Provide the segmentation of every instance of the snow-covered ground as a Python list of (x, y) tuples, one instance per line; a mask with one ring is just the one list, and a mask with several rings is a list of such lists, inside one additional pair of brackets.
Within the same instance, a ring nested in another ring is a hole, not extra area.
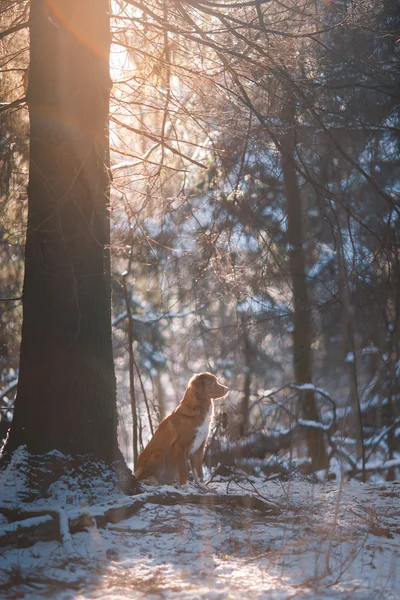
[[(341, 599), (363, 600), (396, 599), (400, 598), (400, 482), (372, 484), (326, 482), (315, 484), (305, 481), (277, 482), (251, 478), (238, 483), (213, 482), (209, 485), (215, 493), (256, 492), (280, 505), (283, 514), (273, 517), (245, 508), (210, 507), (195, 505), (164, 506), (147, 504), (134, 516), (101, 529), (92, 528), (73, 535), (63, 544), (56, 542), (38, 542), (26, 549), (0, 548), (0, 598), (110, 599), (190, 599), (221, 600), (252, 599), (285, 600), (291, 598), (312, 600)], [(65, 505), (65, 514), (77, 509)]]

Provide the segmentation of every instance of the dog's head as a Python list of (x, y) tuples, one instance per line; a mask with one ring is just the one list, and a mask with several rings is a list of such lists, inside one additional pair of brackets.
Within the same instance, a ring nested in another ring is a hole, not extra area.
[(196, 374), (190, 379), (188, 386), (194, 392), (195, 396), (209, 400), (221, 398), (226, 396), (229, 390), (227, 387), (219, 383), (217, 379), (213, 374), (206, 372), (202, 373)]

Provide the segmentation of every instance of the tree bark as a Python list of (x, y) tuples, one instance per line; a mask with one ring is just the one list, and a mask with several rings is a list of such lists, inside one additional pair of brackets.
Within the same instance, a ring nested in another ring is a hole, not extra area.
[[(289, 97), (284, 108), (284, 121), (285, 131), (281, 138), (281, 154), (284, 188), (287, 205), (288, 226), (287, 237), (289, 248), (289, 265), (293, 296), (293, 318), (294, 322), (293, 343), (293, 354), (294, 372), (296, 383), (300, 385), (312, 382), (312, 321), (305, 265), (302, 205), (295, 166), (295, 103), (293, 98)], [(309, 427), (307, 433), (308, 454), (312, 461), (313, 468), (317, 470), (326, 467), (328, 463), (323, 431)], [(304, 419), (318, 421), (320, 420), (313, 390), (305, 390), (300, 392), (302, 414)]]
[(32, 453), (44, 453), (53, 449), (72, 454), (92, 454), (109, 462), (121, 458), (117, 442), (116, 388), (112, 353), (111, 316), (109, 192), (108, 166), (109, 162), (108, 118), (111, 83), (109, 72), (110, 29), (108, 0), (32, 0), (30, 4), (30, 65), (27, 97), (30, 119), (30, 163), (28, 197), (29, 201), (23, 297), (23, 321), (19, 379), (14, 418), (6, 447), (9, 452), (24, 443)]

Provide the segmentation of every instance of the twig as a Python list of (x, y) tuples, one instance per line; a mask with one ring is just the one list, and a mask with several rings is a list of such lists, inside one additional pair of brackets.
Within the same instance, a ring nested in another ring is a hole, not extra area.
[(21, 295), (22, 296), (14, 297), (4, 298), (0, 298), (0, 302), (5, 302), (18, 301), (23, 300), (23, 296)]
[(154, 430), (152, 422), (149, 404), (146, 392), (143, 383), (141, 375), (136, 361), (134, 357), (133, 358), (134, 364), (139, 380), (143, 395), (149, 422), (151, 433), (153, 436), (154, 434)]
[(19, 107), (21, 104), (25, 104), (26, 102), (26, 97), (22, 97), (9, 103), (0, 103), (0, 112), (11, 109)]
[(0, 40), (7, 36), (17, 32), (28, 27), (29, 23), (30, 22), (26, 21), (13, 26), (7, 29), (0, 32)]

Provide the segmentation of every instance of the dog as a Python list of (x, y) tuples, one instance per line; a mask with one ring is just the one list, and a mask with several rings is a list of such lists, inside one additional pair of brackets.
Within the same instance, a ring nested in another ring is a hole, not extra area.
[(168, 416), (163, 419), (150, 441), (138, 458), (137, 468), (134, 475), (137, 480), (163, 484), (173, 484), (178, 472), (180, 487), (186, 487), (188, 478), (188, 460), (197, 486), (203, 489), (208, 489), (202, 484), (203, 478), (202, 460), (213, 411), (213, 399), (224, 398), (229, 391), (227, 387), (219, 383), (216, 377), (212, 373), (204, 372), (195, 375), (191, 378), (181, 401), (175, 410)]

